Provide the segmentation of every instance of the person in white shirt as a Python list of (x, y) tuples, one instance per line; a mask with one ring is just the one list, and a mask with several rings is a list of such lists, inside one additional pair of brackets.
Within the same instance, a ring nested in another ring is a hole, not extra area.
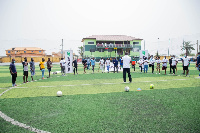
[(138, 62), (141, 72), (142, 72), (143, 66), (143, 59), (141, 57), (140, 60)]
[(62, 76), (65, 76), (65, 65), (66, 61), (65, 63), (64, 58), (61, 58), (60, 64)]
[(176, 56), (172, 56), (172, 60), (171, 58), (172, 62), (172, 65), (171, 63), (173, 71), (173, 75), (175, 75), (175, 72), (177, 61), (175, 57)]
[(106, 66), (109, 74), (110, 61), (109, 57), (108, 59), (107, 57), (106, 64)]
[(123, 79), (125, 83), (126, 81), (126, 71), (128, 73), (129, 81), (131, 84), (132, 80), (130, 72), (130, 69), (131, 57), (128, 56), (128, 52), (126, 52), (124, 57), (122, 57), (123, 63)]
[(102, 68), (102, 72), (103, 74), (104, 66), (104, 61), (102, 57), (99, 62), (100, 68), (101, 70)]
[(148, 70), (148, 63), (149, 63), (147, 59), (147, 58), (146, 56), (143, 64), (144, 64), (144, 74), (146, 69), (146, 74)]
[(185, 75), (185, 69), (186, 71), (186, 76), (187, 76), (189, 71), (188, 68), (190, 61), (189, 57), (188, 59), (187, 57), (186, 55), (184, 59), (183, 57), (183, 70)]
[(165, 70), (165, 76), (166, 74), (167, 64), (168, 60), (166, 59), (166, 55), (162, 61), (163, 65), (163, 70)]
[[(161, 62), (160, 57), (157, 57), (156, 64), (157, 62), (157, 68), (156, 66), (157, 72), (159, 69), (159, 75), (160, 73), (160, 64)], [(156, 72), (156, 74), (157, 74), (157, 73)]]
[(155, 58), (154, 60), (153, 55), (151, 55), (150, 63), (152, 68), (152, 73), (154, 73), (154, 68)]

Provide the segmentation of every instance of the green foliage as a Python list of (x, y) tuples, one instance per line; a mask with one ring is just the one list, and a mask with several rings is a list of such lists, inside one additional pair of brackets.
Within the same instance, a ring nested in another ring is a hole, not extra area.
[(78, 52), (79, 54), (82, 58), (83, 60), (84, 47), (82, 46), (80, 47), (78, 47)]
[(189, 44), (192, 42), (188, 41), (186, 42), (185, 40), (183, 43), (183, 46), (181, 46), (181, 50), (184, 51), (185, 49), (186, 53), (184, 53), (188, 56), (191, 54), (192, 50), (195, 50), (193, 46), (195, 45), (193, 44)]

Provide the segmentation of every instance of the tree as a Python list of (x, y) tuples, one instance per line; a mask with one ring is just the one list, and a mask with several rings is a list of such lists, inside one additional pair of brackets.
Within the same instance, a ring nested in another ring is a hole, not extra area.
[(79, 54), (82, 58), (83, 60), (83, 56), (84, 48), (83, 46), (79, 47), (78, 48), (78, 52)]
[(185, 42), (187, 41), (183, 41), (183, 46), (181, 46), (181, 50), (184, 51), (185, 49), (186, 53), (185, 52), (186, 56), (190, 55), (192, 51), (193, 50), (194, 50), (196, 49), (192, 46), (195, 44), (189, 44), (192, 42), (189, 41)]
[(157, 57), (161, 56), (159, 55), (158, 50), (155, 54), (156, 58)]

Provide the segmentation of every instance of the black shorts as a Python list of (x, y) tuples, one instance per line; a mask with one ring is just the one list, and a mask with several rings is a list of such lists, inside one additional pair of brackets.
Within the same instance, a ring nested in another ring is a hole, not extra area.
[(183, 70), (188, 70), (188, 66), (183, 66)]
[(51, 70), (51, 68), (48, 68), (49, 73)]
[(28, 71), (24, 71), (24, 76), (28, 76)]

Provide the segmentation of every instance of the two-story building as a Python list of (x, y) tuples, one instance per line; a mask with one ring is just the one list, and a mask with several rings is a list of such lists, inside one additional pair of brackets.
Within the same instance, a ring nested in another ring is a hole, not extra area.
[(143, 39), (133, 37), (124, 35), (93, 35), (82, 39), (83, 44), (84, 48), (84, 57), (94, 57), (97, 59), (101, 58), (102, 57), (119, 57), (125, 55), (125, 51), (126, 53), (127, 51), (132, 58), (134, 56), (138, 61), (139, 57), (139, 50), (141, 50), (141, 42)]
[(16, 48), (11, 48), (7, 50), (6, 51), (6, 55), (12, 57), (38, 57), (45, 56), (45, 50), (41, 49), (42, 48), (32, 47), (14, 47)]

